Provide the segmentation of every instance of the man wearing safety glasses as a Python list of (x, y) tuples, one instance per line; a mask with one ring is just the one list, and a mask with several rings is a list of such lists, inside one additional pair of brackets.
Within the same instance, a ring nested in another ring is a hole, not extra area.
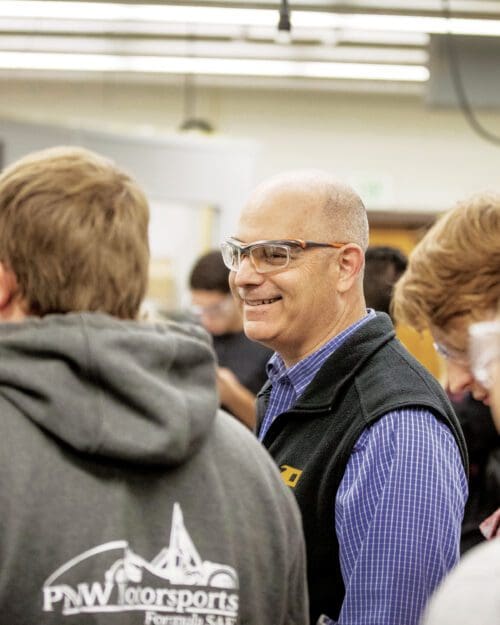
[[(500, 296), (500, 195), (478, 194), (443, 215), (412, 252), (407, 272), (396, 286), (394, 298), (394, 311), (397, 318), (419, 330), (428, 328), (434, 337), (436, 350), (442, 355), (447, 375), (447, 385), (452, 393), (470, 392), (475, 399), (489, 405), (493, 389), (493, 369), (498, 356), (498, 321), (494, 321)], [(491, 520), (481, 527), (487, 538), (497, 533), (500, 517), (495, 513)], [(489, 490), (497, 497), (492, 503), (492, 513), (500, 506), (500, 485)], [(495, 425), (500, 434), (500, 415), (497, 411)]]
[(461, 518), (466, 497), (466, 451), (460, 428), (440, 386), (406, 351), (396, 339), (390, 317), (366, 309), (363, 291), (364, 252), (368, 243), (368, 221), (363, 203), (353, 190), (321, 172), (300, 172), (276, 177), (258, 187), (241, 214), (236, 233), (222, 244), (223, 259), (230, 270), (230, 288), (242, 312), (246, 336), (276, 350), (267, 367), (269, 380), (259, 394), (257, 404), (257, 434), (279, 465), (283, 479), (295, 494), (301, 508), (307, 544), (311, 622), (356, 625), (416, 625), (430, 593), (457, 560)]

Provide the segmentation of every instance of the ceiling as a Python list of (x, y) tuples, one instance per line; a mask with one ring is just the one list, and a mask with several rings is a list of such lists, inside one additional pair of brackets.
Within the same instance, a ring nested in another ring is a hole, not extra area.
[(291, 30), (278, 31), (280, 2), (261, 0), (208, 0), (169, 2), (136, 0), (106, 1), (20, 1), (0, 0), (0, 77), (17, 78), (35, 75), (39, 78), (101, 79), (112, 74), (115, 81), (145, 80), (159, 82), (188, 75), (216, 84), (279, 86), (322, 89), (405, 90), (418, 92), (428, 80), (428, 46), (430, 34), (451, 32), (468, 36), (487, 35), (500, 38), (500, 0), (289, 0)]

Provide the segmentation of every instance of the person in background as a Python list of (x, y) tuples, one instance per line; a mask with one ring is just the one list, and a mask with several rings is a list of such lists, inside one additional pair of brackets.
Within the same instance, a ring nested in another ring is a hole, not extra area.
[[(434, 338), (436, 350), (442, 355), (445, 363), (449, 391), (453, 394), (471, 393), (476, 401), (489, 405), (491, 388), (483, 382), (481, 377), (476, 376), (472, 367), (468, 347), (470, 326), (476, 322), (493, 320), (496, 314), (500, 293), (500, 196), (493, 194), (477, 194), (457, 205), (440, 218), (426, 234), (410, 255), (408, 269), (395, 286), (393, 309), (396, 319), (413, 327), (417, 330), (429, 329)], [(489, 503), (491, 514), (495, 513), (500, 504), (498, 456), (494, 456), (489, 472), (491, 499)]]
[[(500, 393), (498, 383), (499, 379), (500, 345), (499, 337), (500, 333), (500, 315), (494, 322), (488, 321), (474, 324), (469, 328), (470, 339), (470, 353), (471, 365), (475, 378), (481, 381), (490, 391), (490, 400), (493, 407), (494, 422), (498, 434), (500, 435)], [(480, 530), (486, 539), (500, 537), (500, 505), (491, 515), (480, 524)], [(496, 490), (497, 502), (500, 502), (500, 461), (493, 468)]]
[(365, 255), (365, 266), (363, 282), (364, 291), (367, 307), (375, 310), (387, 313), (392, 318), (391, 309), (391, 302), (394, 284), (405, 271), (407, 264), (407, 258), (403, 252), (396, 247), (386, 246), (369, 246)]
[(257, 434), (280, 468), (283, 480), (295, 494), (302, 512), (307, 546), (311, 622), (350, 625), (416, 625), (429, 595), (458, 560), (460, 528), (467, 491), (465, 442), (455, 416), (441, 387), (396, 339), (391, 319), (385, 314), (367, 311), (363, 293), (363, 267), (368, 238), (368, 220), (362, 201), (354, 191), (324, 172), (291, 172), (262, 183), (251, 196), (241, 214), (235, 235), (222, 244), (224, 261), (230, 270), (230, 286), (242, 315), (246, 336), (276, 350), (267, 367), (269, 380), (258, 395)]
[(469, 460), (469, 496), (466, 506), (462, 526), (461, 549), (462, 554), (485, 540), (480, 526), (486, 517), (500, 505), (500, 434), (495, 428), (490, 407), (474, 399), (470, 391), (449, 397), (462, 427), (468, 448)]
[(220, 250), (213, 250), (201, 256), (196, 262), (191, 271), (189, 282), (192, 306), (191, 310), (205, 328), (212, 336), (218, 363), (217, 376), (217, 383), (222, 407), (230, 412), (252, 430), (255, 425), (255, 396), (267, 379), (265, 366), (273, 352), (260, 344), (250, 340), (244, 335), (242, 317), (231, 296), (228, 279), (230, 273), (224, 264)]
[(147, 283), (149, 209), (143, 192), (129, 176), (103, 157), (83, 149), (65, 147), (34, 153), (9, 166), (0, 176), (0, 621), (9, 625), (113, 625), (154, 625), (172, 623), (242, 623), (256, 625), (308, 623), (304, 551), (299, 512), (291, 495), (287, 492), (273, 463), (251, 433), (218, 409), (213, 351), (206, 333), (200, 328), (136, 321)]
[[(469, 463), (469, 496), (466, 504), (462, 526), (460, 550), (463, 553), (484, 539), (479, 526), (492, 509), (500, 504), (500, 436), (496, 431), (489, 408), (473, 398), (469, 392), (449, 396), (462, 428), (468, 449)], [(367, 307), (391, 314), (391, 304), (394, 285), (404, 272), (407, 266), (407, 258), (398, 248), (386, 246), (370, 246), (367, 250), (365, 257), (364, 290)]]
[[(469, 551), (458, 565), (444, 581), (430, 602), (421, 625), (468, 625), (472, 623), (489, 624), (500, 623), (500, 511), (485, 529), (493, 539)], [(497, 430), (500, 432), (500, 317), (494, 322), (480, 322), (471, 326), (471, 351), (470, 355), (471, 369), (476, 379), (482, 380), (482, 384), (490, 388), (490, 400)]]

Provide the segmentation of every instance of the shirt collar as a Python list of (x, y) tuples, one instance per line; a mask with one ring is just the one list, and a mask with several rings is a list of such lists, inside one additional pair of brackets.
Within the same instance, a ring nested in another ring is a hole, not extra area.
[(293, 387), (298, 398), (315, 376), (324, 363), (347, 339), (352, 334), (369, 320), (375, 317), (377, 313), (372, 309), (367, 309), (366, 315), (352, 324), (347, 328), (324, 344), (314, 352), (288, 369), (280, 355), (276, 351), (267, 364), (266, 369), (267, 374), (272, 384), (280, 379), (285, 377)]

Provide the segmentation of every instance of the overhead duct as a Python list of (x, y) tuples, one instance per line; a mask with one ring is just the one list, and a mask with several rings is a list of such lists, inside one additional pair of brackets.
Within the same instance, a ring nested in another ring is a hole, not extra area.
[(466, 94), (468, 103), (473, 108), (500, 108), (500, 39), (496, 37), (482, 37), (439, 35), (431, 35), (429, 51), (429, 63), (430, 75), (427, 85), (427, 95), (426, 100), (429, 106), (455, 108), (462, 108), (453, 77), (453, 64)]

